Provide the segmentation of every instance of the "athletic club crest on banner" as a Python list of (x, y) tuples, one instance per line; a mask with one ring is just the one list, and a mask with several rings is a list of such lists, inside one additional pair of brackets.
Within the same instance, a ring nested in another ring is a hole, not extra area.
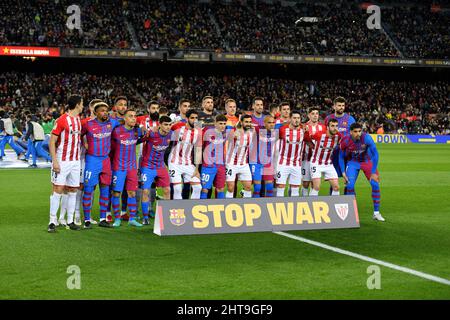
[(347, 203), (343, 204), (334, 204), (336, 212), (339, 218), (344, 221), (347, 217), (349, 212), (349, 208)]
[(178, 226), (180, 226), (184, 224), (186, 220), (186, 217), (184, 213), (184, 209), (171, 209), (170, 212), (170, 221), (173, 225)]

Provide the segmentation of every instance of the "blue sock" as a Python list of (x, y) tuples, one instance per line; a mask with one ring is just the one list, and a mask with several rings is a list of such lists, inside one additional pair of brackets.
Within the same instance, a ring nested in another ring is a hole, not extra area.
[(141, 204), (143, 216), (144, 218), (148, 218), (149, 214), (149, 206), (150, 202), (148, 201), (146, 202), (142, 201)]
[(379, 183), (373, 180), (370, 181), (370, 182), (372, 189), (372, 196), (374, 208), (374, 211), (379, 211), (380, 203), (380, 190)]
[(202, 190), (200, 199), (208, 199), (208, 191), (210, 190), (208, 190), (205, 192)]
[(112, 208), (114, 213), (114, 217), (117, 219), (120, 218), (120, 198), (115, 196), (112, 196), (111, 200)]
[(108, 209), (109, 195), (109, 186), (100, 186), (100, 195), (99, 199), (100, 211), (100, 218), (101, 220), (106, 219), (106, 213)]
[(265, 197), (273, 197), (273, 193), (274, 185), (273, 183), (266, 183), (265, 186)]
[(221, 192), (217, 192), (217, 199), (225, 199), (225, 192), (223, 191), (219, 191)]
[(129, 219), (130, 221), (135, 219), (136, 214), (137, 206), (136, 198), (134, 197), (129, 197), (128, 195), (127, 203), (129, 210)]
[(259, 198), (260, 196), (261, 188), (261, 184), (254, 184), (253, 197), (255, 198)]

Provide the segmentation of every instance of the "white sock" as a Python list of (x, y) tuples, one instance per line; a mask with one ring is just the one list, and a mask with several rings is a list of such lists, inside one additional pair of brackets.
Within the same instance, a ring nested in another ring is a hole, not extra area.
[(192, 193), (190, 199), (200, 199), (201, 192), (202, 188), (201, 184), (194, 184), (196, 185), (191, 185), (192, 187)]
[(307, 197), (308, 195), (308, 188), (306, 188), (302, 187), (301, 189), (302, 195), (303, 197)]
[(309, 195), (310, 196), (318, 196), (319, 192), (320, 191), (318, 191), (313, 188), (311, 188)]
[(227, 191), (226, 194), (226, 198), (229, 199), (233, 198), (233, 192), (231, 192)]
[(243, 190), (243, 198), (251, 198), (252, 194), (251, 191), (249, 191)]
[(284, 193), (285, 189), (284, 187), (282, 188), (277, 188), (277, 197), (284, 197)]
[(68, 194), (65, 194), (65, 193), (61, 195), (61, 201), (60, 214), (59, 219), (65, 219), (67, 210), (67, 206)]
[(173, 187), (174, 192), (173, 195), (173, 199), (182, 199), (182, 184), (175, 184)]
[(374, 215), (379, 215), (380, 214), (379, 211), (374, 211)]
[(76, 200), (75, 209), (75, 219), (79, 220), (80, 218), (80, 212), (82, 197), (83, 193), (82, 190), (77, 190)]
[(332, 194), (332, 196), (340, 195), (339, 189), (338, 191), (334, 191), (333, 189)]
[(295, 188), (291, 188), (291, 196), (299, 196), (299, 188), (297, 187)]
[(75, 192), (70, 192), (69, 194), (68, 192), (67, 209), (67, 223), (70, 224), (74, 222), (73, 217), (74, 219), (74, 215), (76, 202), (77, 193)]
[(50, 221), (49, 223), (57, 224), (57, 214), (60, 204), (61, 197), (62, 195), (55, 192), (50, 196)]

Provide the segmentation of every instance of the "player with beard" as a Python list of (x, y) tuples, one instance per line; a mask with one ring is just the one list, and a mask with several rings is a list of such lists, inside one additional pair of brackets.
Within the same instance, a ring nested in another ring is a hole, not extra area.
[[(338, 131), (342, 136), (342, 137), (346, 136), (350, 134), (350, 125), (356, 122), (354, 118), (347, 113), (345, 113), (346, 102), (345, 98), (339, 96), (334, 100), (333, 105), (334, 113), (329, 115), (325, 119), (325, 125), (328, 125), (329, 120), (334, 119), (338, 121)], [(342, 177), (342, 174), (339, 163), (339, 149), (336, 145), (335, 151), (334, 149), (332, 157), (333, 164), (337, 173), (338, 177)], [(332, 193), (332, 189), (330, 187), (330, 194)]]
[(253, 141), (254, 135), (251, 115), (243, 115), (237, 127), (227, 132), (226, 151), (226, 175), (227, 189), (226, 198), (233, 198), (236, 182), (236, 176), (242, 182), (244, 190), (243, 193), (243, 197), (250, 198), (252, 194), (251, 187), (252, 189), (252, 175), (248, 161), (249, 155), (249, 149)]
[[(152, 99), (147, 105), (147, 115), (139, 116), (137, 118), (137, 123), (141, 128), (145, 128), (147, 131), (156, 130), (159, 124), (158, 120), (160, 116), (159, 114), (160, 106), (158, 102)], [(142, 188), (143, 181), (141, 181), (141, 175), (138, 171), (139, 183), (139, 187), (136, 193), (136, 200), (139, 209), (141, 201), (143, 189)], [(143, 151), (143, 146), (142, 144), (138, 146), (138, 170), (141, 163)], [(155, 184), (152, 184), (150, 191), (150, 196), (153, 202), (156, 197), (156, 191)], [(151, 207), (149, 215), (154, 218), (154, 213)], [(139, 211), (137, 211), (136, 217), (139, 221)]]
[(204, 96), (202, 100), (202, 109), (203, 110), (198, 113), (198, 120), (202, 125), (202, 127), (214, 127), (216, 113), (214, 110), (214, 101), (212, 96)]

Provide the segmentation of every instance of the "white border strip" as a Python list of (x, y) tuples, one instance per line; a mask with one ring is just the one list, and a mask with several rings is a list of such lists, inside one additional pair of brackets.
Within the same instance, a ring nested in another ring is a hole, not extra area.
[(418, 271), (400, 266), (362, 255), (345, 250), (341, 249), (318, 242), (284, 232), (273, 232), (276, 234), (316, 246), (338, 253), (342, 254), (365, 261), (384, 266), (392, 269), (411, 274), (415, 276), (446, 285), (450, 285), (450, 280), (445, 279)]

